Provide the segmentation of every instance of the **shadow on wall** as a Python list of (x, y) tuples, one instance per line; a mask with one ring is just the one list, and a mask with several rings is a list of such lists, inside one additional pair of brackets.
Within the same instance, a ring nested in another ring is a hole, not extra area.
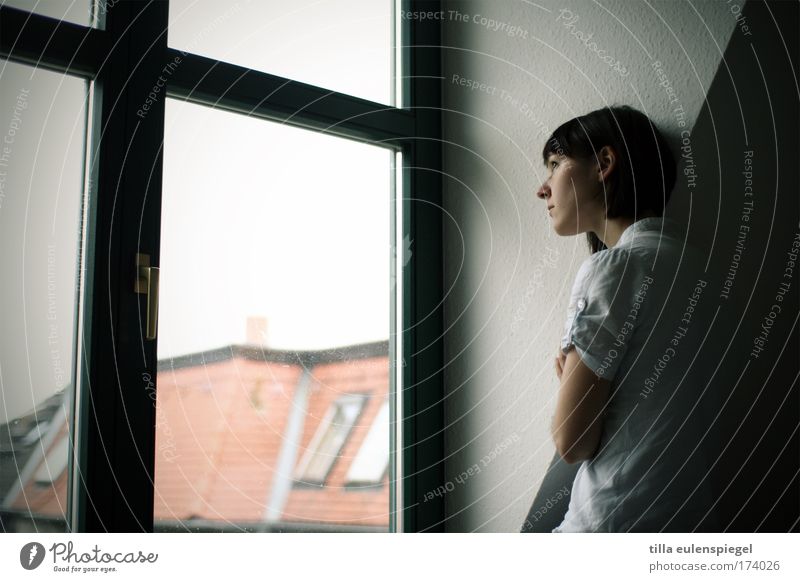
[(797, 531), (800, 508), (797, 475), (800, 470), (800, 403), (798, 383), (798, 312), (800, 308), (800, 257), (790, 251), (800, 243), (800, 181), (798, 177), (798, 98), (798, 4), (794, 2), (747, 2), (743, 13), (752, 35), (735, 31), (694, 128), (678, 158), (679, 177), (670, 214), (690, 223), (690, 240), (708, 254), (709, 285), (718, 309), (713, 332), (718, 341), (703, 356), (712, 380), (709, 386), (719, 414), (710, 427), (719, 447), (711, 477), (718, 491), (720, 521), (726, 531)]
[[(741, 13), (751, 35), (739, 28), (732, 37), (692, 132), (681, 132), (679, 111), (672, 127), (663, 128), (676, 145), (678, 177), (667, 215), (689, 226), (689, 240), (706, 254), (713, 327), (708, 337), (719, 338), (704, 346), (701, 364), (709, 381), (702, 401), (709, 411), (709, 436), (716, 454), (708, 477), (716, 490), (717, 512), (723, 531), (798, 531), (800, 504), (797, 475), (800, 470), (800, 390), (798, 386), (798, 313), (800, 309), (800, 257), (795, 253), (800, 242), (800, 183), (798, 176), (798, 100), (800, 96), (796, 58), (798, 54), (798, 2), (749, 2)], [(570, 490), (578, 465), (566, 465), (555, 456), (523, 526), (523, 532), (548, 532), (563, 519), (569, 502), (553, 502), (559, 491)]]

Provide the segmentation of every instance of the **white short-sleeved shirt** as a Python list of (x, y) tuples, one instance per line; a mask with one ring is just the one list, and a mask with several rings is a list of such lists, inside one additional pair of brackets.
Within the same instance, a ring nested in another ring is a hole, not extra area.
[(575, 478), (565, 519), (553, 532), (693, 531), (714, 503), (708, 480), (710, 436), (702, 437), (711, 421), (699, 398), (707, 384), (706, 367), (697, 357), (707, 333), (713, 295), (704, 272), (700, 253), (688, 244), (681, 225), (670, 219), (651, 217), (638, 220), (624, 230), (615, 247), (592, 254), (579, 268), (572, 290), (561, 349), (566, 353), (574, 346), (583, 362), (599, 376), (610, 380), (610, 398), (605, 411), (599, 449), (593, 458), (581, 463)]

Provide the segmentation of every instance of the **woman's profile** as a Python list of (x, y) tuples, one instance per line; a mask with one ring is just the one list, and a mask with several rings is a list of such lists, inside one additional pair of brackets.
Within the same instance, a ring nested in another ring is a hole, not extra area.
[(707, 307), (711, 300), (699, 252), (688, 244), (684, 226), (664, 215), (676, 178), (676, 162), (661, 132), (646, 115), (628, 106), (605, 107), (561, 124), (546, 142), (542, 154), (549, 174), (536, 194), (546, 204), (553, 230), (560, 236), (586, 235), (592, 253), (580, 266), (572, 287), (564, 333), (554, 363), (559, 386), (551, 432), (558, 453), (566, 463), (581, 463), (571, 488), (566, 516), (552, 532), (715, 531), (714, 498), (709, 484), (708, 417), (702, 404), (705, 385), (701, 349), (708, 333)]

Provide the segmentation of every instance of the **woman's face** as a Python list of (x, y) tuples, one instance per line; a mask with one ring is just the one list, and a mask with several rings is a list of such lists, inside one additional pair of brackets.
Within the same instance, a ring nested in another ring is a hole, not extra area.
[(546, 202), (555, 232), (562, 237), (588, 232), (602, 232), (605, 213), (603, 202), (602, 184), (597, 164), (552, 153), (546, 159), (549, 176), (535, 194)]

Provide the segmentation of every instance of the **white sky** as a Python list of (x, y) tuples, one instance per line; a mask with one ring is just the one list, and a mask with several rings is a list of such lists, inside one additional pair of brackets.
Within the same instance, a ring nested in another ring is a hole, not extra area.
[(159, 358), (244, 342), (247, 315), (268, 317), (268, 345), (275, 348), (314, 349), (389, 338), (390, 230), (390, 154), (388, 150), (174, 100), (167, 101), (162, 216)]
[(234, 0), (227, 2), (216, 0), (171, 0), (168, 43), (171, 47), (297, 80), (387, 104), (391, 102), (392, 24), (392, 0)]

